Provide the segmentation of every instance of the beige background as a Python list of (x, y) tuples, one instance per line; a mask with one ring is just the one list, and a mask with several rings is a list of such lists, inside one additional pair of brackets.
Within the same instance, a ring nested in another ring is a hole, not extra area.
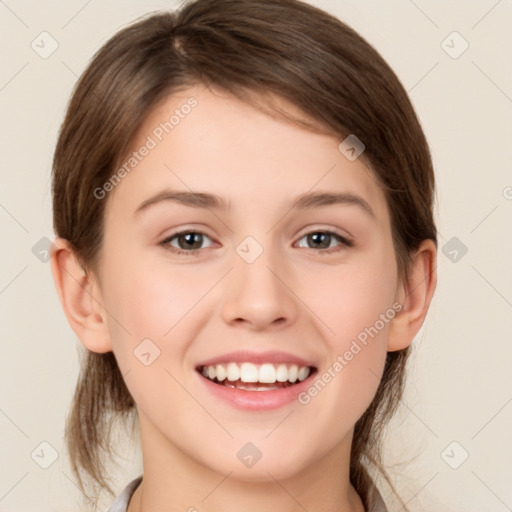
[[(339, 16), (373, 44), (396, 71), (416, 107), (431, 146), (437, 174), (440, 250), (449, 242), (446, 255), (439, 251), (439, 287), (426, 324), (416, 342), (416, 352), (401, 413), (389, 430), (387, 442), (388, 463), (397, 463), (393, 478), (412, 511), (498, 512), (512, 510), (511, 446), (512, 406), (512, 272), (512, 165), (512, 4), (511, 0), (449, 1), (404, 0), (384, 1), (315, 0), (310, 2)], [(0, 40), (3, 61), (0, 68), (1, 154), (0, 223), (3, 243), (0, 269), (1, 365), (0, 427), (2, 443), (0, 486), (0, 510), (16, 512), (78, 510), (81, 496), (72, 479), (63, 442), (64, 420), (78, 372), (77, 341), (60, 308), (48, 266), (31, 252), (42, 237), (52, 238), (50, 188), (50, 167), (56, 136), (73, 84), (95, 51), (118, 29), (148, 11), (176, 6), (172, 1), (83, 0), (38, 2), (31, 0), (0, 0)], [(118, 479), (118, 490), (140, 473), (140, 455), (134, 446), (127, 446)], [(45, 30), (59, 43), (56, 51), (44, 60), (30, 46)], [(464, 40), (470, 45), (458, 58), (451, 58), (463, 48)], [(46, 470), (40, 466), (52, 462), (52, 449), (58, 457)], [(391, 512), (401, 510), (389, 500)], [(469, 250), (462, 256), (461, 243)], [(108, 510), (106, 502), (98, 510)], [(455, 30), (463, 37), (450, 35)]]

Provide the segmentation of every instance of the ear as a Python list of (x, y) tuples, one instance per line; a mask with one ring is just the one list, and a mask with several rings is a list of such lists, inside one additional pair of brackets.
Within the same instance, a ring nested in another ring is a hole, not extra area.
[(71, 327), (86, 348), (92, 352), (103, 353), (111, 351), (112, 347), (106, 321), (106, 312), (102, 305), (101, 291), (93, 275), (84, 271), (68, 241), (62, 238), (56, 238), (51, 251), (51, 271), (63, 310)]
[(436, 259), (437, 253), (435, 243), (431, 240), (424, 240), (414, 255), (408, 283), (401, 283), (397, 291), (396, 299), (402, 307), (390, 323), (387, 351), (395, 351), (404, 349), (411, 345), (414, 338), (422, 326), (428, 311), (437, 283)]

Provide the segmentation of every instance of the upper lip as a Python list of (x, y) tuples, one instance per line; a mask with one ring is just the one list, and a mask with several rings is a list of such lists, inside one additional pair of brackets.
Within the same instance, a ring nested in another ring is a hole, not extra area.
[(301, 357), (282, 351), (273, 351), (257, 352), (246, 350), (239, 350), (220, 355), (203, 361), (198, 364), (197, 367), (212, 366), (218, 364), (233, 362), (239, 363), (248, 362), (255, 364), (272, 363), (277, 364), (281, 363), (296, 364), (299, 366), (315, 367), (312, 363)]

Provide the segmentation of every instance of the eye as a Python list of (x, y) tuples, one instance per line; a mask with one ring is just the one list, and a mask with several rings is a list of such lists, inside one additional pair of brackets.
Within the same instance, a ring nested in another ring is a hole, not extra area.
[[(194, 231), (183, 231), (172, 234), (160, 243), (164, 247), (178, 254), (185, 254), (188, 256), (198, 255), (200, 249), (212, 247), (213, 243), (206, 247), (202, 247), (205, 239), (212, 240), (209, 236), (202, 232)], [(306, 239), (306, 243), (311, 246), (307, 248), (315, 249), (324, 254), (328, 254), (340, 250), (344, 247), (353, 247), (353, 242), (347, 238), (333, 231), (325, 230), (319, 230), (308, 233), (299, 239), (299, 245), (301, 240)], [(338, 240), (337, 246), (332, 244)], [(302, 244), (298, 246), (304, 247)]]
[(161, 245), (179, 254), (196, 255), (198, 250), (204, 248), (202, 245), (205, 239), (206, 238), (212, 240), (205, 233), (193, 231), (184, 231), (173, 234), (161, 242)]
[[(311, 232), (303, 236), (299, 241), (306, 239), (306, 243), (312, 245), (309, 248), (320, 250), (321, 253), (331, 253), (340, 250), (343, 246), (348, 247), (353, 247), (353, 242), (347, 238), (333, 231), (324, 231), (320, 230)], [(337, 245), (332, 245), (336, 240), (340, 243)]]

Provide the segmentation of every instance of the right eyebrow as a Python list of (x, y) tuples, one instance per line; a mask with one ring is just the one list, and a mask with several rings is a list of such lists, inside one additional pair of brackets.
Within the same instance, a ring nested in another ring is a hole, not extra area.
[(230, 202), (216, 195), (202, 192), (195, 192), (179, 191), (167, 189), (156, 194), (141, 203), (135, 210), (134, 215), (135, 215), (151, 206), (164, 201), (170, 201), (177, 202), (184, 205), (198, 208), (222, 210), (229, 210), (231, 206)]

